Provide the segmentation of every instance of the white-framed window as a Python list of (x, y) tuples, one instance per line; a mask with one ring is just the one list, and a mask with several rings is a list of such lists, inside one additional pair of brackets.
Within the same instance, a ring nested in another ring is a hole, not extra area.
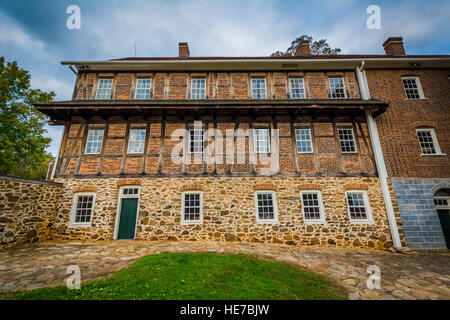
[(351, 191), (346, 191), (346, 195), (347, 205), (349, 217), (351, 222), (371, 222), (372, 220), (371, 210), (368, 199), (366, 191), (350, 190)]
[(74, 202), (73, 202), (71, 219), (70, 224), (72, 226), (90, 226), (91, 224), (95, 203), (95, 193), (77, 193), (74, 197)]
[(308, 128), (299, 128), (295, 129), (295, 135), (296, 139), (297, 151), (299, 153), (312, 153), (313, 151), (312, 139), (311, 134), (311, 130)]
[(420, 82), (419, 77), (402, 77), (402, 80), (405, 93), (407, 99), (409, 100), (424, 99), (424, 96), (422, 88)]
[(135, 99), (141, 100), (142, 99), (150, 99), (151, 81), (151, 79), (137, 79), (136, 86), (135, 95)]
[(140, 191), (140, 187), (132, 187), (126, 186), (128, 187), (122, 187), (121, 189), (121, 193), (122, 197), (130, 197), (139, 196)]
[(127, 153), (143, 153), (144, 151), (146, 134), (146, 130), (144, 129), (132, 129), (130, 130), (129, 139)]
[(186, 191), (182, 193), (182, 203), (181, 216), (182, 214), (181, 220), (182, 224), (203, 223), (203, 191)]
[(203, 153), (204, 151), (204, 130), (202, 129), (190, 129), (189, 132), (189, 152), (192, 153)]
[(98, 84), (96, 95), (96, 99), (102, 100), (109, 99), (111, 98), (111, 94), (112, 86), (113, 79), (99, 79)]
[(204, 78), (194, 78), (192, 79), (191, 80), (191, 99), (205, 99), (206, 95), (206, 79)]
[(441, 155), (441, 152), (434, 129), (417, 129), (416, 132), (419, 143), (421, 149), (422, 155)]
[(255, 200), (256, 216), (256, 222), (278, 222), (278, 211), (276, 199), (276, 195), (274, 191), (255, 191), (254, 196)]
[(340, 144), (341, 152), (344, 153), (355, 153), (357, 152), (355, 139), (354, 138), (354, 133), (352, 128), (338, 128), (338, 135)]
[(264, 78), (253, 78), (251, 79), (252, 89), (252, 98), (255, 99), (266, 99), (266, 79)]
[(323, 204), (321, 195), (321, 191), (300, 191), (300, 195), (302, 203), (302, 209), (303, 217), (305, 222), (320, 223), (325, 222)]
[(331, 98), (346, 98), (346, 92), (344, 83), (344, 79), (341, 77), (330, 77), (329, 80), (330, 88)]
[(254, 149), (256, 154), (257, 153), (270, 153), (270, 146), (269, 129), (253, 129)]
[(104, 132), (104, 130), (94, 129), (90, 129), (89, 131), (88, 129), (88, 134), (86, 143), (85, 154), (97, 154), (101, 153), (102, 144)]
[(290, 78), (290, 86), (291, 98), (294, 99), (303, 99), (305, 98), (304, 79), (302, 78)]

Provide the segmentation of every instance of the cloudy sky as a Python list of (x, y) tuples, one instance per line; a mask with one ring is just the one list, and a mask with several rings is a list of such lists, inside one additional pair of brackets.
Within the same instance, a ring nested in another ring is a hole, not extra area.
[[(277, 50), (285, 50), (296, 36), (307, 34), (317, 39), (326, 38), (331, 46), (341, 48), (343, 53), (365, 53), (384, 54), (382, 44), (388, 36), (403, 36), (407, 54), (450, 54), (450, 2), (446, 0), (427, 1), (417, 0), (400, 1), (322, 0), (305, 1), (295, 0), (160, 0), (87, 0), (83, 1), (69, 0), (0, 0), (0, 56), (5, 56), (7, 61), (17, 61), (21, 67), (31, 72), (33, 87), (56, 92), (58, 101), (71, 98), (75, 77), (68, 67), (59, 65), (61, 60), (95, 60), (134, 56), (136, 42), (137, 56), (176, 56), (178, 52), (177, 42), (189, 41), (191, 56), (266, 56)], [(81, 30), (69, 30), (66, 26), (67, 15), (66, 10), (69, 5), (78, 5), (81, 10)], [(368, 5), (378, 5), (381, 10), (381, 30), (369, 30), (366, 26), (366, 21), (369, 16), (366, 12)], [(56, 154), (61, 136), (61, 127), (48, 127), (48, 134), (53, 140), (49, 151)]]

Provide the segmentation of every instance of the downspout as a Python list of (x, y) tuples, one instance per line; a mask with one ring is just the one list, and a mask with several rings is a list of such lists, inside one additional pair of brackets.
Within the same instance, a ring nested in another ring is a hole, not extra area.
[[(386, 209), (392, 239), (394, 248), (398, 248), (402, 247), (397, 226), (395, 215), (389, 190), (388, 181), (388, 175), (382, 151), (376, 123), (373, 117), (371, 110), (365, 110), (365, 115), (374, 154), (375, 161), (378, 173)], [(360, 67), (356, 67), (356, 73), (361, 93), (362, 99), (365, 100), (370, 100), (370, 93), (365, 71), (363, 69), (365, 64), (363, 60)]]

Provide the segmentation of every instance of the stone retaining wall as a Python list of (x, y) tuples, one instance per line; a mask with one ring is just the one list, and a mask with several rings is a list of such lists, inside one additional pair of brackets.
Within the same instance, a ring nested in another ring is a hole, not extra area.
[[(113, 240), (117, 210), (119, 189), (121, 185), (140, 185), (142, 189), (139, 205), (136, 240), (205, 240), (280, 243), (295, 245), (321, 245), (326, 246), (386, 248), (392, 246), (387, 218), (379, 178), (299, 178), (232, 177), (226, 178), (204, 177), (192, 178), (92, 179), (56, 179), (65, 183), (61, 193), (60, 206), (55, 224), (54, 238), (64, 240)], [(373, 223), (350, 223), (344, 191), (355, 188), (365, 190), (368, 196), (373, 218)], [(72, 206), (75, 192), (92, 192), (96, 195), (91, 227), (77, 227), (69, 226)], [(203, 190), (203, 224), (181, 225), (181, 194), (183, 190)], [(254, 190), (267, 189), (276, 191), (279, 219), (278, 223), (256, 223)], [(318, 224), (309, 224), (304, 221), (301, 209), (300, 190), (321, 190), (326, 221)]]
[(29, 180), (25, 179), (8, 177), (0, 177), (0, 246), (9, 246), (25, 242), (33, 242), (37, 241), (48, 240), (52, 238), (53, 227), (59, 203), (59, 198), (62, 184), (44, 181)]

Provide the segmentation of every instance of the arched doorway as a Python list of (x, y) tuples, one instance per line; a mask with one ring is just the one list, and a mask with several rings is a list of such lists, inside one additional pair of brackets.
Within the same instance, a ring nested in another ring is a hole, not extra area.
[(444, 235), (447, 248), (450, 248), (450, 189), (446, 188), (445, 189), (441, 189), (436, 192), (433, 197), (439, 218), (442, 229)]

